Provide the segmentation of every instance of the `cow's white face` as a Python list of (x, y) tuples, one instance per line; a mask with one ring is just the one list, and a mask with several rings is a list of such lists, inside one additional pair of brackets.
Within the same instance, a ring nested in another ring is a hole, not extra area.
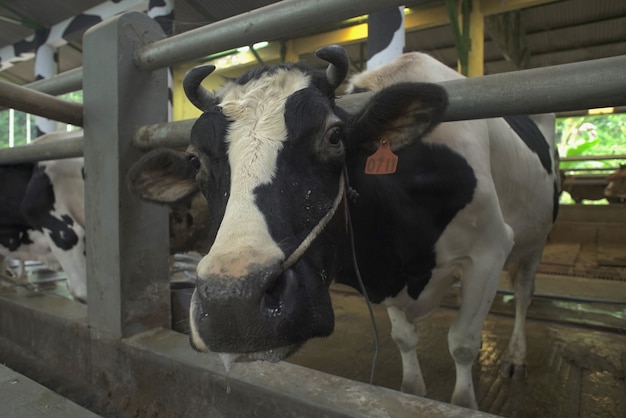
[(285, 121), (285, 105), (287, 98), (310, 83), (309, 77), (301, 72), (282, 69), (244, 84), (228, 83), (223, 91), (220, 106), (225, 119), (230, 121), (224, 141), (228, 150), (228, 159), (231, 181), (229, 197), (220, 227), (210, 252), (200, 262), (197, 269), (199, 279), (212, 276), (242, 277), (253, 272), (256, 267), (274, 265), (284, 259), (285, 255), (271, 236), (264, 216), (255, 202), (255, 191), (259, 186), (271, 184), (276, 175), (278, 155), (288, 137)]
[[(343, 163), (342, 120), (335, 114), (334, 91), (323, 72), (317, 72), (298, 66), (287, 65), (256, 72), (227, 83), (217, 94), (219, 100), (207, 108), (194, 127), (191, 141), (194, 164), (199, 164), (197, 178), (200, 189), (207, 199), (211, 216), (212, 247), (197, 267), (198, 281), (190, 309), (192, 344), (201, 351), (244, 353), (250, 357), (277, 360), (283, 359), (309, 338), (330, 334), (334, 324), (328, 289), (328, 278), (334, 252), (285, 267), (284, 262), (330, 210), (326, 203), (329, 195), (338, 195), (339, 181), (334, 179), (332, 188), (327, 187), (328, 179), (338, 178)], [(336, 247), (328, 235), (312, 245)], [(284, 163), (293, 160), (295, 165)]]

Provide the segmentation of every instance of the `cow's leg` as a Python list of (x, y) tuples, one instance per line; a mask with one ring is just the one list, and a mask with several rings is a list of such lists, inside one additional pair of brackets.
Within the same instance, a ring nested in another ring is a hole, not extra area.
[(497, 290), (500, 273), (504, 265), (505, 259), (512, 245), (512, 231), (509, 240), (500, 240), (502, 247), (498, 248), (489, 247), (476, 257), (471, 257), (462, 277), (462, 301), (458, 316), (450, 328), (448, 336), (449, 351), (455, 362), (456, 370), (456, 380), (451, 402), (454, 404), (474, 409), (478, 408), (473, 385), (472, 372), (472, 366), (479, 352), (481, 344), (481, 333), (484, 321), (488, 313)]
[(405, 313), (393, 305), (387, 308), (392, 327), (391, 335), (400, 352), (402, 361), (403, 375), (401, 388), (402, 392), (425, 396), (426, 390), (424, 381), (418, 359), (416, 350), (418, 341), (418, 331), (415, 323), (408, 321)]
[(501, 369), (501, 374), (506, 377), (523, 378), (526, 374), (526, 347), (525, 324), (527, 312), (534, 290), (534, 284), (536, 271), (539, 264), (543, 250), (543, 245), (528, 256), (518, 262), (517, 268), (510, 272), (514, 287), (515, 301), (515, 318), (514, 329), (508, 346), (508, 350), (503, 362)]

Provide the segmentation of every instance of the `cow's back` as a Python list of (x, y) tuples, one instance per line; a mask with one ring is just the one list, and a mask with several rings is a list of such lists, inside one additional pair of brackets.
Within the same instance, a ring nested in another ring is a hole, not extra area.
[[(495, 192), (505, 222), (513, 229), (516, 244), (512, 253), (515, 259), (545, 239), (554, 219), (558, 205), (558, 170), (555, 165), (554, 124), (554, 115), (538, 115), (530, 117), (528, 121), (537, 121), (536, 130), (542, 138), (536, 136), (524, 141), (504, 118), (462, 121), (442, 123), (424, 138), (424, 142), (440, 144), (453, 150), (465, 158), (474, 170), (478, 181), (473, 204), (478, 207)], [(414, 82), (441, 82), (465, 77), (425, 53), (412, 52), (403, 55), (391, 63), (373, 70), (358, 74), (351, 78), (347, 88), (348, 92), (367, 90), (376, 91), (395, 83), (407, 81)], [(523, 131), (533, 131), (532, 127), (521, 126)], [(518, 121), (527, 117), (517, 117)]]

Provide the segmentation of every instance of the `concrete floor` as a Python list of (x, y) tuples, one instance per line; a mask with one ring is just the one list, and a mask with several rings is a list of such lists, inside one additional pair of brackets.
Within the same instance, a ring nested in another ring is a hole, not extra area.
[[(479, 407), (483, 411), (507, 417), (626, 417), (626, 281), (597, 279), (541, 273), (537, 279), (536, 294), (549, 296), (535, 298), (530, 309), (527, 327), (528, 348), (527, 379), (513, 380), (499, 376), (500, 360), (506, 348), (513, 323), (513, 301), (505, 292), (499, 295), (484, 326), (482, 351), (473, 371)], [(290, 361), (296, 364), (359, 381), (369, 381), (375, 344), (374, 335), (365, 303), (360, 295), (348, 287), (332, 286), (332, 295), (336, 319), (336, 328), (332, 337), (310, 341)], [(448, 403), (454, 384), (454, 364), (447, 350), (447, 329), (457, 314), (458, 290), (453, 289), (444, 301), (444, 306), (421, 324), (418, 352), (428, 391), (427, 397)], [(390, 327), (385, 308), (373, 305), (380, 338), (380, 351), (376, 365), (374, 384), (398, 390), (401, 380), (401, 365), (398, 351), (390, 337)], [(50, 272), (29, 271), (29, 279), (53, 279), (49, 285), (57, 288), (45, 290), (63, 294), (63, 281), (55, 282), (59, 277), (50, 277)], [(500, 289), (506, 290), (508, 283), (503, 274)], [(591, 302), (587, 299), (619, 302), (615, 303)]]
[[(479, 406), (482, 411), (509, 417), (626, 417), (626, 304), (583, 303), (538, 299), (531, 306), (527, 328), (528, 349), (527, 378), (523, 380), (513, 380), (499, 376), (500, 360), (506, 349), (513, 322), (513, 302), (505, 295), (498, 298), (484, 326), (482, 351), (474, 369), (474, 378)], [(330, 338), (311, 341), (289, 361), (294, 363), (344, 377), (365, 382), (369, 380), (375, 345), (374, 335), (365, 303), (361, 296), (346, 288), (335, 287), (332, 293), (336, 316), (336, 331)], [(428, 392), (427, 397), (445, 402), (449, 401), (454, 383), (454, 364), (447, 350), (447, 330), (456, 315), (456, 295), (451, 293), (444, 306), (421, 324), (418, 352)], [(379, 306), (373, 306), (380, 337), (380, 350), (375, 372), (375, 384), (395, 389), (399, 388), (401, 380), (401, 365), (399, 353), (390, 337), (390, 325), (385, 310)], [(566, 283), (570, 291), (578, 294), (595, 293), (594, 297), (626, 300), (626, 283), (542, 275), (538, 279), (538, 290), (559, 288)], [(605, 291), (597, 291), (604, 286)]]

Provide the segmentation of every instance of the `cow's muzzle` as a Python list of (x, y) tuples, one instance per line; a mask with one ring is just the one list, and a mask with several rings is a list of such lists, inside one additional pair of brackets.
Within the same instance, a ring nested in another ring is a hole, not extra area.
[(263, 357), (262, 353), (269, 352), (268, 357), (277, 355), (271, 351), (282, 347), (285, 356), (291, 354), (300, 345), (310, 338), (329, 334), (334, 324), (331, 308), (330, 331), (326, 330), (329, 321), (316, 317), (311, 311), (309, 294), (294, 269), (282, 270), (278, 264), (258, 271), (243, 278), (221, 277), (215, 276), (199, 280), (192, 299), (191, 316), (192, 343), (198, 350), (225, 353), (256, 353), (256, 357)]

